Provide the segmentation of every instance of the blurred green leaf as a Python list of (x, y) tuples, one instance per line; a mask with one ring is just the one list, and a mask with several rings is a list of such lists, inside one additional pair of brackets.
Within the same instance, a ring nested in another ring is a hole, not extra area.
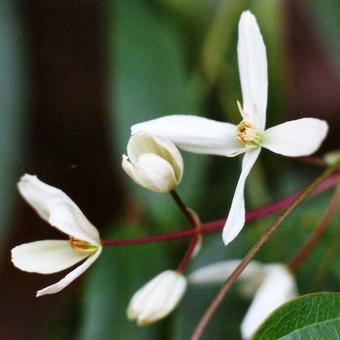
[[(112, 84), (112, 88), (114, 92), (112, 106), (114, 112), (112, 130), (114, 134), (114, 141), (118, 147), (119, 153), (126, 153), (126, 147), (130, 133), (130, 128), (133, 124), (168, 114), (179, 113), (190, 113), (197, 114), (199, 101), (197, 89), (188, 82), (186, 72), (184, 41), (182, 41), (179, 28), (166, 14), (150, 2), (128, 1), (115, 1), (111, 11), (112, 15), (108, 20), (114, 24), (109, 27), (110, 33), (110, 50), (112, 65), (110, 65)], [(126, 182), (130, 184), (131, 189), (139, 198), (139, 203), (143, 209), (155, 222), (164, 225), (174, 223), (174, 214), (178, 210), (166, 195), (155, 194), (140, 188), (126, 176)], [(199, 188), (206, 158), (193, 155), (185, 155), (185, 169), (183, 181), (180, 187), (181, 192), (186, 200), (199, 199)]]
[(325, 339), (329, 340), (334, 339), (339, 339), (340, 325), (340, 293), (335, 293), (323, 292), (319, 293), (305, 295), (283, 305), (274, 312), (262, 325), (256, 333), (253, 340), (278, 339)]
[[(130, 299), (135, 292), (144, 284), (162, 271), (168, 269), (166, 258), (162, 244), (151, 244), (126, 247), (119, 247), (105, 248), (102, 255), (97, 262), (91, 273), (83, 301), (83, 315), (78, 338), (82, 340), (90, 340), (94, 339), (98, 340), (117, 339), (131, 340), (154, 339), (160, 336), (160, 327), (162, 323), (148, 327), (141, 328), (137, 326), (135, 322), (129, 321), (126, 316), (126, 310)], [(130, 233), (123, 230), (112, 234), (112, 238), (119, 239), (132, 237)]]

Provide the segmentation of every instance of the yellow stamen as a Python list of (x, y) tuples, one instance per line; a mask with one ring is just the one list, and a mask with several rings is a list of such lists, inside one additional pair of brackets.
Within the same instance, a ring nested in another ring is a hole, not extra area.
[(80, 240), (73, 237), (70, 237), (69, 241), (72, 248), (78, 252), (89, 255), (94, 253), (97, 249), (97, 246), (91, 244), (85, 241)]
[(256, 127), (249, 122), (248, 122), (244, 120), (237, 126), (237, 138), (242, 144), (247, 145), (251, 145), (256, 146), (260, 144), (261, 142), (261, 134), (257, 131)]

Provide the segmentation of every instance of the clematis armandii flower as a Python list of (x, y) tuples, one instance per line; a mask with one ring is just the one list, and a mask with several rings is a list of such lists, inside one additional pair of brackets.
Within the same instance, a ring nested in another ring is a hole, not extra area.
[[(243, 295), (253, 299), (241, 323), (240, 327), (242, 338), (246, 340), (251, 338), (259, 327), (273, 311), (283, 304), (297, 296), (297, 289), (294, 277), (289, 271), (286, 266), (280, 263), (273, 263), (263, 264), (252, 260), (241, 274), (238, 280), (240, 284), (240, 291)], [(191, 273), (188, 277), (189, 283), (195, 285), (222, 284), (230, 275), (242, 260), (228, 260), (215, 263), (202, 267)]]
[(27, 243), (17, 246), (11, 250), (13, 264), (18, 268), (24, 271), (45, 274), (49, 274), (59, 272), (68, 268), (84, 260), (85, 261), (69, 273), (62, 279), (56, 283), (38, 291), (36, 295), (37, 297), (48, 294), (53, 294), (59, 292), (72, 282), (91, 266), (101, 254), (102, 248), (98, 231), (87, 219), (75, 203), (62, 191), (41, 181), (35, 176), (26, 174), (20, 180), (18, 184), (19, 191), (26, 201), (36, 210), (40, 217), (59, 230), (69, 236), (69, 240), (44, 240)]
[(230, 243), (239, 233), (245, 224), (245, 210), (244, 193), (245, 181), (258, 157), (262, 147), (266, 148), (276, 153), (293, 157), (310, 155), (316, 151), (327, 134), (328, 126), (326, 122), (316, 118), (304, 118), (286, 122), (265, 130), (268, 83), (266, 49), (258, 26), (255, 17), (247, 11), (242, 13), (239, 23), (238, 54), (238, 61), (243, 101), (243, 107), (238, 103), (239, 109), (243, 120), (237, 125), (212, 120), (190, 115), (171, 115), (134, 125), (131, 129), (132, 134), (147, 132), (157, 136), (167, 137), (184, 150), (197, 153), (232, 157), (244, 153), (242, 164), (242, 169), (225, 226), (223, 232), (223, 240), (225, 244)]

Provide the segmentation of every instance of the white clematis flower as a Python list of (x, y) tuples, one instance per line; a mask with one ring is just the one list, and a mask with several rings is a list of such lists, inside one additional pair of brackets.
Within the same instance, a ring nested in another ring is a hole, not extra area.
[(26, 201), (36, 210), (40, 217), (47, 221), (51, 225), (69, 236), (69, 240), (44, 240), (27, 243), (17, 246), (11, 250), (12, 262), (18, 268), (24, 271), (43, 274), (49, 274), (58, 272), (66, 269), (84, 260), (86, 260), (62, 279), (56, 283), (41, 290), (37, 291), (36, 297), (48, 294), (53, 294), (62, 290), (90, 267), (94, 263), (101, 253), (102, 249), (101, 243), (98, 231), (87, 219), (75, 203), (62, 191), (41, 181), (35, 176), (26, 174), (20, 180), (18, 184), (19, 191)]
[(138, 184), (154, 192), (163, 193), (173, 190), (181, 181), (183, 173), (183, 161), (182, 156), (173, 142), (166, 138), (152, 136), (146, 133), (139, 133), (130, 137), (127, 148), (128, 156), (123, 155), (122, 166), (126, 173)]
[(153, 323), (167, 316), (177, 305), (183, 296), (186, 289), (187, 283), (186, 278), (180, 273), (172, 270), (168, 270), (161, 273), (154, 278), (137, 291), (133, 296), (127, 310), (127, 315), (130, 320), (136, 320), (139, 326), (144, 326)]
[[(251, 304), (241, 324), (241, 333), (243, 339), (250, 339), (258, 328), (270, 314), (282, 304), (297, 296), (297, 289), (294, 277), (283, 264), (274, 263), (266, 264), (262, 264), (252, 260), (239, 277), (240, 289), (243, 294), (249, 297), (253, 297)], [(213, 284), (221, 284), (229, 277), (239, 264), (241, 260), (227, 260), (202, 267), (192, 273), (187, 277), (190, 284), (200, 285)]]
[(239, 23), (238, 54), (238, 60), (243, 100), (243, 109), (238, 102), (242, 120), (238, 125), (220, 122), (204, 118), (188, 115), (173, 115), (160, 118), (132, 126), (131, 131), (133, 135), (137, 133), (144, 132), (168, 138), (184, 150), (197, 153), (231, 157), (244, 153), (241, 173), (223, 232), (223, 240), (226, 245), (236, 237), (244, 226), (245, 218), (244, 188), (246, 179), (260, 153), (262, 147), (286, 156), (304, 156), (312, 154), (317, 150), (327, 134), (328, 126), (326, 122), (316, 118), (304, 118), (286, 122), (265, 130), (268, 82), (266, 51), (262, 36), (255, 18), (250, 12), (246, 11), (242, 13)]

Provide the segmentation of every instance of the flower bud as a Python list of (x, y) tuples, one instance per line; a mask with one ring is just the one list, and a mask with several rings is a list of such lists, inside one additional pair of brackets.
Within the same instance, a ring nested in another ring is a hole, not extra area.
[(340, 162), (340, 150), (335, 150), (330, 152), (325, 155), (324, 154), (324, 159), (327, 165), (332, 166), (339, 162)]
[(152, 191), (160, 193), (171, 191), (181, 182), (184, 166), (182, 156), (173, 142), (166, 138), (152, 136), (145, 133), (139, 133), (130, 137), (127, 148), (127, 152), (128, 156), (123, 155), (122, 166), (126, 173), (138, 184)]
[(168, 270), (161, 273), (154, 278), (137, 291), (132, 298), (128, 307), (127, 315), (130, 320), (136, 320), (139, 326), (148, 325), (161, 319), (168, 315), (177, 305), (181, 299), (186, 289), (187, 282), (184, 276), (180, 273), (170, 270)]

